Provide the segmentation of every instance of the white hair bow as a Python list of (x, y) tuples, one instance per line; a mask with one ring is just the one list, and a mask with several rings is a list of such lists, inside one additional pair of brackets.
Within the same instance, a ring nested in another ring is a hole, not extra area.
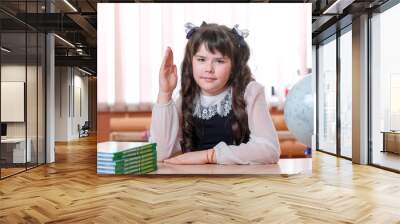
[(235, 25), (234, 26), (232, 30), (234, 30), (236, 33), (238, 35), (244, 38), (245, 38), (249, 35), (249, 31), (246, 29), (242, 29), (242, 30), (238, 28), (240, 26), (237, 24)]
[(195, 31), (196, 31), (199, 27), (193, 24), (194, 23), (187, 22), (186, 24), (185, 22), (184, 28), (185, 26), (186, 38), (189, 39), (190, 39), (190, 38), (194, 32)]

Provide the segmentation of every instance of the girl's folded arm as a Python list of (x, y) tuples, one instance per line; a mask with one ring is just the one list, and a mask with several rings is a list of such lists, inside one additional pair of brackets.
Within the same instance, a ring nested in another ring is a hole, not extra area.
[(249, 142), (238, 145), (228, 145), (223, 142), (221, 142), (214, 147), (216, 154), (216, 159), (218, 164), (270, 164), (277, 163), (280, 157), (280, 148), (277, 133), (269, 113), (265, 97), (264, 89), (261, 85), (254, 81), (246, 87), (245, 99), (247, 103), (247, 108), (250, 133), (250, 138)]

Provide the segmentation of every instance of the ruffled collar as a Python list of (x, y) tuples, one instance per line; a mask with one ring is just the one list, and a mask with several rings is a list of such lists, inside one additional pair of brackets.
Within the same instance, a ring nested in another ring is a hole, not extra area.
[(215, 116), (217, 114), (221, 116), (222, 117), (226, 117), (232, 109), (232, 88), (230, 87), (223, 92), (215, 96), (206, 96), (202, 94), (199, 94), (195, 99), (195, 108), (193, 114), (193, 116), (204, 120), (208, 120)]

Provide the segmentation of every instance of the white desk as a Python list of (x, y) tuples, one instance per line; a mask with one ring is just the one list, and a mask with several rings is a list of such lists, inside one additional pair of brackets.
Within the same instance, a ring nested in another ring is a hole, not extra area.
[(209, 175), (214, 174), (224, 175), (231, 174), (239, 175), (243, 174), (262, 175), (278, 175), (289, 176), (301, 174), (305, 174), (308, 175), (312, 173), (312, 158), (301, 158), (297, 159), (280, 159), (278, 164), (262, 165), (218, 165), (214, 164), (196, 165), (180, 165), (168, 164), (160, 162), (158, 164), (158, 169), (148, 174), (148, 175), (157, 174), (169, 175), (174, 174), (182, 174), (186, 175), (191, 174)]
[(3, 147), (14, 147), (12, 148), (13, 154), (12, 152), (13, 158), (13, 163), (25, 163), (25, 158), (27, 158), (27, 162), (31, 162), (31, 146), (32, 142), (30, 138), (27, 138), (27, 151), (26, 149), (27, 156), (25, 153), (25, 138), (8, 138), (4, 139), (1, 139), (2, 148)]
[[(277, 164), (263, 165), (219, 165), (215, 164), (193, 165), (177, 165), (158, 162), (157, 166), (157, 170), (146, 174), (149, 175), (210, 175), (214, 174), (223, 175), (231, 175), (229, 174), (238, 175), (246, 174), (261, 175), (275, 175), (288, 176), (302, 174), (308, 175), (312, 173), (312, 158), (290, 158), (288, 159), (280, 159)], [(112, 153), (126, 149), (137, 147), (137, 145), (133, 142), (103, 142), (97, 144), (97, 152), (106, 151)]]

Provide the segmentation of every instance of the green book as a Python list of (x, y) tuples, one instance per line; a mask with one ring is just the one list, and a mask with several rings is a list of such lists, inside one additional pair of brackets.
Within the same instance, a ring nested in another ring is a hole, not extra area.
[(106, 162), (98, 161), (97, 164), (98, 167), (120, 168), (121, 168), (133, 166), (136, 166), (150, 161), (154, 163), (157, 163), (156, 157), (152, 155), (149, 154), (150, 156), (140, 158), (136, 158), (130, 159), (120, 160), (117, 162)]
[(118, 168), (128, 167), (138, 165), (140, 165), (148, 162), (151, 161), (151, 162), (156, 164), (157, 162), (156, 158), (149, 157), (149, 158), (144, 159), (135, 161), (131, 161), (124, 163), (116, 164), (115, 167)]
[(144, 163), (139, 166), (135, 166), (123, 168), (116, 168), (115, 171), (117, 173), (124, 173), (135, 172), (139, 172), (143, 170), (147, 170), (149, 168), (157, 168), (157, 163), (154, 163), (150, 161), (145, 163)]
[(148, 168), (139, 170), (135, 170), (124, 172), (105, 171), (98, 171), (97, 174), (112, 174), (116, 175), (121, 174), (131, 174), (135, 175), (146, 174), (157, 170), (157, 167), (150, 167)]
[(110, 169), (98, 167), (97, 169), (97, 173), (100, 174), (143, 174), (157, 170), (157, 164), (155, 163), (149, 163), (149, 164), (139, 167), (133, 167), (125, 169)]
[(152, 149), (156, 152), (156, 143), (142, 142), (104, 142), (102, 143), (98, 143), (97, 148), (97, 154), (98, 158), (104, 158), (102, 159), (110, 158), (108, 159), (118, 160), (127, 157), (131, 156), (140, 155), (143, 150), (148, 149)]
[(147, 148), (149, 149), (144, 149), (138, 152), (133, 153), (131, 154), (127, 154), (120, 158), (116, 158), (116, 159), (110, 157), (106, 157), (99, 155), (97, 157), (98, 164), (99, 163), (115, 164), (120, 163), (126, 161), (137, 160), (143, 158), (151, 157), (155, 157), (156, 159), (157, 155), (156, 150), (153, 148)]

